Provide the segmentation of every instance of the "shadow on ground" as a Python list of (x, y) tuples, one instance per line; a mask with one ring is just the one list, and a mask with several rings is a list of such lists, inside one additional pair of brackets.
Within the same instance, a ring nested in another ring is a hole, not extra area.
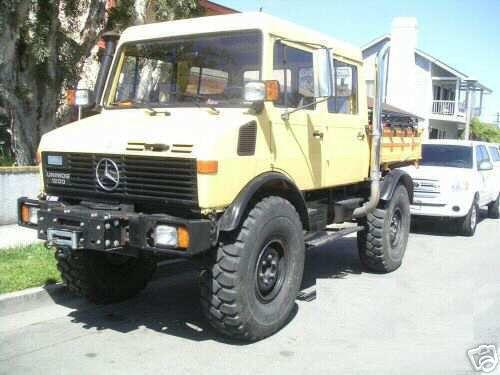
[[(195, 267), (189, 263), (185, 262), (162, 267), (159, 276), (137, 297), (122, 303), (103, 306), (92, 305), (79, 298), (68, 298), (67, 293), (52, 296), (58, 304), (77, 309), (69, 314), (75, 324), (81, 324), (84, 329), (104, 330), (108, 329), (123, 333), (145, 328), (186, 339), (197, 341), (212, 340), (232, 345), (244, 345), (245, 343), (232, 340), (227, 340), (218, 335), (209, 327), (201, 313), (198, 297), (199, 293), (197, 277), (198, 273)], [(307, 255), (302, 287), (298, 299), (304, 301), (311, 301), (315, 299), (315, 286), (317, 278), (342, 279), (350, 275), (361, 274), (361, 268), (358, 257), (355, 238), (344, 238), (329, 244), (309, 250)], [(298, 303), (289, 321), (293, 320), (299, 309)]]
[[(462, 236), (459, 231), (459, 221), (456, 219), (441, 218), (425, 217), (420, 217), (412, 216), (411, 229), (412, 233), (436, 236), (444, 236), (448, 237), (455, 236)], [(481, 225), (481, 222), (487, 218), (487, 210), (480, 209), (479, 214), (479, 219), (477, 225)]]

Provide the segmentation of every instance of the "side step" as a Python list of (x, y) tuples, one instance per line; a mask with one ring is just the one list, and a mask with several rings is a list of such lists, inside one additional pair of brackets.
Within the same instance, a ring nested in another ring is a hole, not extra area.
[(307, 247), (315, 247), (320, 246), (328, 242), (336, 240), (344, 237), (352, 233), (355, 233), (365, 229), (361, 226), (350, 226), (339, 229), (336, 229), (321, 231), (310, 234), (305, 236), (305, 242)]

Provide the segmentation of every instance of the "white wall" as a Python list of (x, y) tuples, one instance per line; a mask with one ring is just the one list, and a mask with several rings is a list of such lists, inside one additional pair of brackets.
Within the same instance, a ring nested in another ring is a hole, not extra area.
[(15, 168), (7, 168), (0, 170), (0, 225), (17, 223), (17, 198), (24, 196), (34, 198), (37, 196), (40, 190), (40, 178), (37, 169), (29, 168), (21, 168), (17, 169)]
[(438, 129), (446, 132), (445, 139), (457, 139), (458, 137), (458, 127), (460, 126), (458, 123), (449, 121), (431, 120), (429, 120), (429, 134), (432, 128)]

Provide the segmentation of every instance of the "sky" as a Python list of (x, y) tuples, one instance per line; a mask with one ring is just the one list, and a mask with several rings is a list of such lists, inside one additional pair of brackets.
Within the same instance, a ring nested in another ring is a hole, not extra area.
[(306, 0), (213, 0), (218, 3), (242, 11), (258, 11), (260, 7), (267, 13), (317, 30), (360, 47), (379, 36), (390, 32), (391, 22), (395, 16), (412, 16), (417, 18), (419, 28), (418, 35), (418, 48), (473, 78), (492, 90), (493, 94), (484, 97), (482, 120), (488, 122), (496, 121), (496, 113), (500, 111), (500, 0)]

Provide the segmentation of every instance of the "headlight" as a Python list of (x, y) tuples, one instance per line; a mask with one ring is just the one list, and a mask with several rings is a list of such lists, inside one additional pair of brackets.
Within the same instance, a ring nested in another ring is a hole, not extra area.
[(176, 227), (165, 225), (157, 225), (154, 231), (154, 239), (155, 245), (165, 246), (172, 247), (177, 247), (177, 231)]
[(22, 206), (21, 211), (21, 219), (23, 224), (37, 225), (38, 223), (38, 215), (39, 207), (31, 206), (26, 204)]
[(190, 242), (190, 235), (188, 229), (184, 226), (178, 226), (178, 227), (162, 224), (156, 226), (153, 235), (154, 242), (155, 246), (168, 247), (175, 247), (179, 249), (185, 249), (189, 248)]
[(454, 192), (468, 191), (469, 189), (469, 185), (468, 181), (458, 180), (457, 180), (451, 184), (451, 189)]

